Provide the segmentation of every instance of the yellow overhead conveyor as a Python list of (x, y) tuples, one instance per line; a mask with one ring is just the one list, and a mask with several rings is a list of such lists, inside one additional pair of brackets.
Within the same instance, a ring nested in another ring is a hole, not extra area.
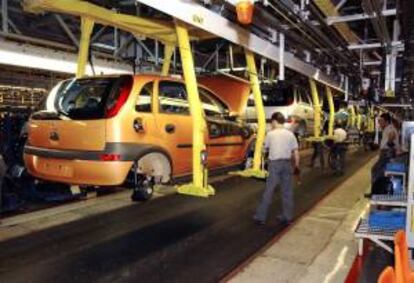
[[(39, 13), (45, 11), (63, 13), (83, 18), (84, 17), (88, 17), (98, 24), (113, 26), (131, 33), (138, 36), (143, 36), (160, 41), (164, 44), (169, 43), (176, 45), (178, 41), (174, 22), (146, 18), (132, 15), (121, 14), (94, 4), (85, 1), (77, 0), (24, 0), (23, 5), (25, 11), (35, 13)], [(215, 38), (212, 35), (199, 29), (189, 27), (189, 32), (192, 39), (201, 39)]]

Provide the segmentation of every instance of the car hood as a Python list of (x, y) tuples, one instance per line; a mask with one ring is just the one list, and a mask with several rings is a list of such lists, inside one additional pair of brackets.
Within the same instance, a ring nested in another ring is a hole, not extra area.
[(228, 106), (230, 111), (240, 116), (244, 114), (247, 106), (247, 102), (250, 92), (250, 82), (228, 75), (213, 75), (211, 76), (202, 76), (197, 78), (200, 83), (205, 86), (211, 90)]

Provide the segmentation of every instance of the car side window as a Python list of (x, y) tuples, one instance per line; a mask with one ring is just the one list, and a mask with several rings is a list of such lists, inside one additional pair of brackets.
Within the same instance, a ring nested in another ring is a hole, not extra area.
[(154, 84), (153, 82), (149, 82), (142, 87), (137, 99), (136, 106), (135, 104), (135, 109), (137, 112), (141, 112), (148, 113), (152, 112), (152, 100), (153, 88)]
[(216, 98), (215, 99), (214, 94), (213, 94), (207, 90), (199, 87), (198, 90), (199, 90), (199, 94), (202, 105), (202, 107), (207, 117), (223, 117), (223, 116), (228, 110), (226, 106), (220, 101)]
[(310, 105), (312, 105), (312, 103), (308, 92), (303, 90), (300, 90), (301, 95), (303, 103)]
[(299, 89), (295, 90), (297, 91), (297, 98), (301, 101), (299, 102), (307, 104), (306, 94), (305, 96), (303, 92), (303, 91)]
[(189, 105), (185, 88), (184, 84), (178, 82), (168, 81), (161, 81), (159, 84), (159, 98), (160, 112), (170, 114), (189, 115), (190, 113), (189, 109)]

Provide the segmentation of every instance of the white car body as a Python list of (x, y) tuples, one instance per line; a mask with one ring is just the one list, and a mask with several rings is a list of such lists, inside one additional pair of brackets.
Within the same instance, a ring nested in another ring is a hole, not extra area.
[[(274, 91), (262, 91), (263, 100), (267, 124), (270, 125), (270, 120), (273, 113), (280, 112), (285, 116), (286, 120), (285, 127), (291, 130), (301, 136), (305, 136), (310, 134), (313, 132), (314, 120), (314, 111), (312, 101), (306, 90), (291, 86), (284, 90), (275, 89)], [(249, 104), (246, 110), (246, 121), (254, 125), (257, 125), (257, 117), (253, 97), (249, 97)], [(269, 96), (272, 96), (276, 99), (269, 99)]]

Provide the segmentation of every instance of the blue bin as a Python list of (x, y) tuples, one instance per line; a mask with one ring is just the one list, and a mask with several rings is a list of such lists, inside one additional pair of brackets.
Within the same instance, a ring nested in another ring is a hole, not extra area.
[(406, 172), (406, 167), (404, 163), (392, 162), (386, 164), (386, 171), (399, 172)]
[(381, 211), (375, 210), (370, 212), (368, 220), (369, 226), (372, 228), (383, 230), (394, 230), (405, 229), (406, 221), (406, 213), (403, 211)]

